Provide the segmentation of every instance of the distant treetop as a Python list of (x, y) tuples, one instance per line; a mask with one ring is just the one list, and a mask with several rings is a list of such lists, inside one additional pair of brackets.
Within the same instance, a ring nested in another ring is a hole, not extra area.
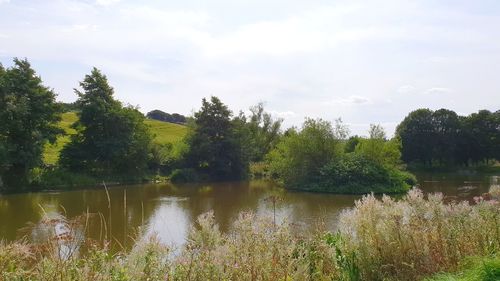
[(187, 118), (184, 116), (180, 114), (176, 113), (171, 114), (164, 112), (160, 110), (154, 110), (147, 113), (147, 118), (165, 122), (175, 123), (180, 124), (184, 124), (187, 122)]

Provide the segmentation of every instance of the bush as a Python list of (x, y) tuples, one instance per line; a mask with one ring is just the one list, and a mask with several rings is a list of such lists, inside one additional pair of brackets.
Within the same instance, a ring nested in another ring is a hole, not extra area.
[(171, 173), (170, 178), (171, 182), (176, 183), (178, 183), (197, 182), (201, 180), (201, 178), (197, 171), (193, 169), (188, 168), (184, 169), (176, 169)]
[(286, 187), (297, 189), (326, 192), (349, 194), (384, 193), (396, 193), (408, 191), (416, 182), (415, 177), (409, 173), (390, 167), (385, 167), (375, 161), (361, 155), (353, 153), (349, 153), (344, 155), (339, 159), (333, 161), (324, 166), (320, 171), (320, 175), (312, 182), (299, 185), (295, 184), (291, 184)]
[(98, 179), (86, 174), (75, 173), (63, 169), (57, 168), (49, 169), (41, 170), (39, 176), (33, 184), (37, 188), (43, 189), (60, 188), (65, 188), (80, 187), (91, 186), (102, 183)]

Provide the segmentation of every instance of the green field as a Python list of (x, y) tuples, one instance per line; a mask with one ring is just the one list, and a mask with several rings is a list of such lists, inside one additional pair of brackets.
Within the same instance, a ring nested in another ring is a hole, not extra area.
[[(67, 112), (62, 114), (62, 119), (59, 126), (64, 130), (66, 135), (58, 137), (55, 144), (47, 144), (44, 153), (44, 163), (49, 164), (56, 164), (58, 160), (60, 151), (66, 143), (70, 142), (70, 135), (77, 133), (71, 126), (78, 118), (75, 112)], [(173, 143), (180, 142), (187, 132), (187, 127), (182, 125), (154, 120), (148, 119), (145, 122), (150, 128), (156, 142), (160, 144)]]

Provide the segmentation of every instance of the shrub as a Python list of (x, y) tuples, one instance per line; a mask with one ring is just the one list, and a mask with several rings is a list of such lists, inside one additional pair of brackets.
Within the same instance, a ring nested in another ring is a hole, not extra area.
[(170, 176), (170, 180), (174, 183), (196, 182), (200, 180), (200, 177), (198, 173), (193, 169), (187, 168), (185, 169), (176, 169), (172, 172)]
[(381, 164), (375, 161), (358, 154), (345, 154), (344, 156), (325, 165), (320, 171), (320, 176), (310, 183), (300, 184), (289, 184), (292, 188), (326, 192), (349, 194), (384, 193), (395, 193), (408, 191), (412, 185), (416, 182), (414, 176), (409, 173), (390, 167), (385, 167)]

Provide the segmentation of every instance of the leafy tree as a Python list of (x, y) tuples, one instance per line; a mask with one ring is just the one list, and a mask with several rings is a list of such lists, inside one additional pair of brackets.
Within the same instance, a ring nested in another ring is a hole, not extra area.
[(457, 154), (458, 154), (457, 147), (459, 134), (461, 130), (461, 126), (458, 115), (453, 111), (445, 109), (440, 109), (432, 113), (433, 133), (434, 138), (433, 143), (433, 159), (441, 164), (452, 164), (456, 162)]
[(355, 149), (356, 154), (362, 155), (366, 158), (371, 160), (382, 166), (387, 167), (396, 167), (400, 164), (401, 160), (401, 151), (400, 153), (401, 146), (399, 141), (396, 137), (388, 141), (384, 138), (386, 138), (386, 134), (384, 129), (381, 125), (377, 125), (371, 124), (369, 132), (370, 138), (366, 139), (361, 139)]
[(282, 119), (274, 119), (271, 114), (265, 111), (263, 102), (256, 105), (250, 108), (251, 115), (247, 119), (242, 112), (234, 121), (241, 126), (246, 127), (240, 129), (241, 135), (244, 140), (245, 147), (248, 151), (247, 153), (250, 161), (257, 162), (264, 160), (264, 156), (273, 148), (275, 147), (281, 135), (281, 129)]
[(344, 151), (345, 153), (349, 153), (354, 152), (356, 147), (360, 142), (362, 139), (362, 138), (356, 135), (349, 137), (344, 146)]
[(370, 124), (369, 135), (370, 139), (377, 140), (385, 140), (386, 138), (386, 134), (384, 129), (380, 124), (374, 125), (376, 124)]
[(284, 181), (285, 185), (292, 186), (299, 186), (305, 183), (310, 182), (319, 177), (321, 168), (341, 154), (340, 147), (340, 141), (335, 130), (330, 122), (320, 119), (306, 119), (300, 131), (290, 130), (280, 141), (268, 156), (269, 167), (272, 174)]
[[(462, 135), (467, 141), (465, 150), (468, 152), (468, 158), (474, 163), (485, 161), (495, 158), (498, 154), (497, 153), (500, 146), (500, 121), (498, 117), (498, 113), (493, 113), (487, 110), (481, 110), (477, 113), (473, 113), (462, 119), (463, 123), (463, 130)], [(462, 142), (462, 149), (464, 149), (464, 145)]]
[(57, 127), (57, 123), (60, 119), (60, 108), (55, 101), (56, 96), (52, 90), (42, 84), (42, 80), (31, 67), (30, 63), (26, 59), (22, 60), (15, 58), (13, 67), (6, 69), (0, 66), (0, 187), (4, 185), (9, 188), (17, 186), (26, 186), (29, 182), (29, 174), (32, 169), (42, 165), (42, 154), (44, 145), (48, 142), (55, 142), (56, 136), (63, 132)]
[(433, 112), (427, 109), (419, 109), (409, 114), (398, 127), (396, 133), (402, 142), (402, 147), (403, 159), (407, 162), (416, 162), (431, 166), (436, 164), (443, 165), (463, 164), (464, 165), (484, 163), (492, 159), (499, 159), (500, 141), (500, 120), (498, 112), (493, 113), (487, 110), (481, 110), (468, 116), (458, 116), (455, 112), (445, 109), (441, 109)]
[(186, 156), (186, 160), (188, 167), (192, 168), (205, 177), (210, 180), (221, 180), (240, 179), (246, 176), (248, 169), (248, 161), (243, 153), (242, 144), (235, 130), (234, 124), (231, 120), (231, 111), (218, 98), (213, 96), (209, 101), (204, 98), (202, 101), (202, 106), (200, 110), (194, 114), (194, 120), (193, 129), (187, 137), (187, 142), (189, 146), (189, 151)]
[(150, 144), (152, 139), (148, 128), (144, 123), (144, 117), (136, 108), (123, 106), (120, 102), (113, 97), (114, 91), (107, 79), (98, 69), (93, 68), (90, 75), (86, 75), (80, 85), (83, 91), (75, 90), (79, 98), (77, 102), (79, 109), (79, 119), (73, 126), (77, 132), (72, 138), (70, 143), (64, 147), (61, 153), (61, 164), (73, 171), (82, 171), (101, 176), (117, 175), (138, 176), (145, 172), (147, 165)]
[(432, 163), (434, 142), (435, 140), (433, 120), (433, 112), (428, 109), (418, 109), (408, 114), (408, 115), (398, 126), (396, 130), (396, 134), (402, 142), (402, 157), (405, 162), (420, 162), (429, 165), (433, 164)]

